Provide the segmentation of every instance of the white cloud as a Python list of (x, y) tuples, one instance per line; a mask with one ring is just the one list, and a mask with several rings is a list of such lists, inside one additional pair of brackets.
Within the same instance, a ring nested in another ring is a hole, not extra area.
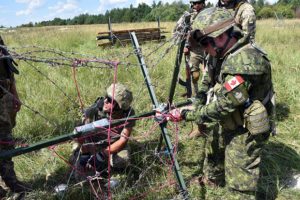
[(78, 3), (76, 1), (72, 0), (68, 0), (65, 2), (58, 2), (56, 5), (48, 7), (48, 9), (55, 12), (56, 13), (72, 12), (78, 9), (79, 7), (78, 8)]
[(16, 0), (16, 3), (19, 3), (28, 4), (26, 9), (24, 10), (17, 11), (16, 14), (17, 16), (24, 15), (28, 15), (32, 13), (35, 9), (41, 6), (44, 2), (44, 0)]

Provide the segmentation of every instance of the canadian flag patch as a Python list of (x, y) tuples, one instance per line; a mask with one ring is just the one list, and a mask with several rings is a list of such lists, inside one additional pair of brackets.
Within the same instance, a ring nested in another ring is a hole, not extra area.
[(237, 75), (235, 76), (226, 82), (225, 83), (224, 85), (227, 91), (231, 91), (232, 90), (244, 82), (244, 80), (241, 76)]

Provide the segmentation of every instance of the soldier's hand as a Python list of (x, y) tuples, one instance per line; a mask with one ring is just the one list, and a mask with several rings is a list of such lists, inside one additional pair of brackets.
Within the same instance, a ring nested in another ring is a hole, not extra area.
[(174, 122), (177, 122), (182, 120), (181, 111), (180, 109), (174, 109), (170, 111), (169, 114), (166, 119)]
[(189, 55), (190, 51), (191, 50), (187, 47), (184, 47), (183, 52), (185, 55)]

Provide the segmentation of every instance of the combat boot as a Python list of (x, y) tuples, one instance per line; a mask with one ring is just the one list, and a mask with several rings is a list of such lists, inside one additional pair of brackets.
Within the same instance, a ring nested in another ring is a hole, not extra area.
[(32, 189), (29, 185), (18, 180), (14, 181), (13, 183), (9, 182), (8, 184), (6, 181), (6, 184), (12, 192), (17, 193), (21, 193), (28, 192), (32, 191)]
[(7, 191), (0, 186), (0, 200), (4, 199), (6, 197)]

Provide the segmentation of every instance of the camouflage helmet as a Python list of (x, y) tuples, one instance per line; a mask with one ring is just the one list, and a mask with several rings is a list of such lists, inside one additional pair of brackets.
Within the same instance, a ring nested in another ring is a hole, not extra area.
[(112, 98), (114, 93), (114, 99), (122, 110), (127, 110), (129, 109), (131, 104), (133, 100), (132, 92), (127, 89), (123, 84), (117, 83), (115, 85), (113, 84), (109, 86), (106, 91), (108, 96)]
[(235, 22), (233, 13), (226, 9), (214, 7), (209, 8), (205, 9), (198, 14), (193, 23), (192, 28), (195, 32), (196, 30), (200, 31), (200, 39), (204, 37), (213, 37), (213, 38), (217, 37), (235, 25)]
[(215, 6), (219, 7), (223, 7), (227, 9), (233, 9), (237, 7), (240, 2), (248, 2), (245, 0), (225, 0), (227, 1), (223, 0), (218, 0), (217, 5)]

